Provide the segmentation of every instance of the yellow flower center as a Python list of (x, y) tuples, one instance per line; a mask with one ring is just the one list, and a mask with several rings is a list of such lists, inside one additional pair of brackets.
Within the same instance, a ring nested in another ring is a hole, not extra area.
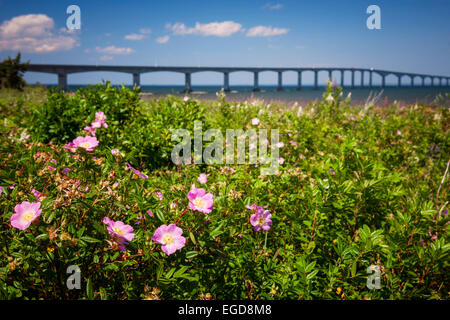
[(26, 211), (28, 212), (24, 213), (23, 218), (24, 220), (28, 222), (28, 221), (32, 220), (34, 216), (34, 212), (32, 211)]
[(124, 231), (123, 233), (123, 230), (117, 227), (114, 227), (112, 228), (114, 232), (120, 235), (123, 235)]
[(86, 149), (90, 148), (90, 143), (88, 142), (84, 142), (80, 144), (81, 147)]
[(205, 204), (202, 198), (195, 198), (193, 202), (196, 207), (203, 208)]
[(162, 239), (164, 244), (171, 244), (174, 240), (172, 235), (167, 233), (163, 236), (163, 238)]
[(263, 226), (265, 223), (265, 218), (263, 217), (259, 217), (257, 221), (258, 226)]

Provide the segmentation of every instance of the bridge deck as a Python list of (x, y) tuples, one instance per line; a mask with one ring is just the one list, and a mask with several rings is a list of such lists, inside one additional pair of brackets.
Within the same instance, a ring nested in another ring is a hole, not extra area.
[(314, 72), (314, 87), (318, 89), (318, 76), (319, 72), (328, 72), (330, 80), (333, 72), (341, 72), (341, 86), (344, 86), (344, 72), (351, 72), (351, 87), (355, 88), (355, 73), (360, 72), (360, 86), (364, 87), (364, 74), (369, 73), (369, 82), (368, 86), (372, 88), (373, 80), (373, 74), (378, 74), (381, 78), (381, 86), (385, 88), (385, 78), (389, 75), (397, 76), (398, 80), (398, 86), (401, 86), (401, 81), (402, 77), (406, 76), (410, 78), (410, 85), (414, 87), (414, 80), (417, 76), (422, 81), (421, 85), (425, 86), (425, 79), (429, 78), (431, 81), (431, 85), (435, 85), (435, 79), (439, 80), (439, 86), (445, 85), (449, 87), (449, 81), (450, 77), (446, 76), (432, 75), (392, 71), (376, 69), (356, 68), (320, 67), (316, 68), (312, 67), (215, 67), (153, 66), (119, 66), (97, 65), (64, 65), (42, 64), (30, 64), (27, 71), (34, 72), (52, 73), (58, 75), (58, 85), (65, 90), (67, 89), (67, 75), (75, 73), (104, 71), (128, 73), (132, 74), (134, 85), (140, 85), (140, 74), (144, 73), (165, 71), (185, 73), (185, 88), (186, 92), (191, 92), (191, 74), (199, 72), (216, 72), (223, 73), (224, 77), (224, 90), (229, 91), (229, 74), (233, 72), (241, 72), (241, 71), (254, 73), (254, 91), (259, 91), (258, 78), (260, 72), (270, 71), (278, 73), (278, 83), (277, 90), (282, 90), (282, 73), (289, 71), (298, 72), (298, 84), (297, 89), (301, 91), (302, 75), (303, 72)]

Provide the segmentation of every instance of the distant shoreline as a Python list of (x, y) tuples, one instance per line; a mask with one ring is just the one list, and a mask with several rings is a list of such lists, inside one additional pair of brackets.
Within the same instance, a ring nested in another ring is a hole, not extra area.
[[(450, 87), (406, 87), (388, 86), (383, 89), (379, 87), (367, 88), (349, 88), (345, 87), (343, 90), (343, 100), (351, 93), (351, 105), (358, 105), (365, 104), (370, 97), (378, 96), (375, 102), (376, 105), (388, 105), (395, 102), (399, 105), (406, 105), (418, 103), (422, 103), (429, 104), (436, 103), (450, 107), (450, 103), (449, 98), (445, 98), (446, 93), (450, 94)], [(276, 86), (264, 85), (259, 86), (260, 92), (252, 92), (253, 87), (249, 85), (234, 85), (226, 95), (227, 100), (231, 102), (242, 102), (252, 100), (262, 100), (266, 103), (272, 102), (289, 106), (294, 104), (303, 105), (316, 101), (322, 100), (325, 86), (321, 86), (318, 90), (314, 90), (313, 86), (303, 86), (301, 91), (297, 91), (295, 85), (287, 85), (283, 86), (283, 91), (277, 91)], [(172, 95), (180, 97), (189, 96), (196, 99), (204, 101), (217, 101), (217, 93), (221, 91), (221, 85), (194, 85), (190, 94), (184, 94), (184, 85), (141, 85), (141, 96), (142, 100), (147, 100)], [(88, 85), (69, 85), (69, 90), (74, 91), (79, 87), (85, 87)], [(48, 85), (40, 84), (49, 87), (54, 87), (57, 85)], [(120, 83), (112, 86), (121, 87)], [(130, 84), (125, 87), (132, 88)]]

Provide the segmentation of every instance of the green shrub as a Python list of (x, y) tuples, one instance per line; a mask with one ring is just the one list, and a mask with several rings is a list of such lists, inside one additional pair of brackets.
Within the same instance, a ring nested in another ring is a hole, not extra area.
[(95, 113), (99, 111), (103, 111), (107, 118), (107, 122), (111, 127), (108, 133), (107, 137), (114, 140), (116, 135), (120, 134), (140, 113), (139, 89), (119, 88), (111, 86), (110, 82), (105, 83), (78, 89), (73, 96), (55, 88), (49, 89), (46, 102), (34, 109), (34, 113), (31, 119), (29, 126), (35, 140), (47, 143), (51, 141), (55, 143), (66, 143), (74, 139), (81, 132), (84, 127), (89, 126), (95, 118)]

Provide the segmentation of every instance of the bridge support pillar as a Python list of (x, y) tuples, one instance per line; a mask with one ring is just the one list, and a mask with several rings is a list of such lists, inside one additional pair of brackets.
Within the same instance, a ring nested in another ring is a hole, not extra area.
[(346, 71), (342, 70), (341, 71), (341, 82), (340, 83), (342, 88), (344, 88), (344, 72)]
[(223, 87), (225, 92), (229, 92), (230, 91), (229, 80), (229, 74), (228, 72), (224, 72), (224, 85)]
[(398, 75), (398, 82), (397, 87), (401, 87), (401, 80), (402, 76), (400, 75)]
[(421, 86), (424, 87), (425, 85), (425, 77), (421, 77)]
[(328, 77), (330, 82), (332, 82), (332, 70), (328, 70)]
[(278, 72), (278, 82), (277, 91), (281, 91), (283, 90), (282, 83), (282, 72)]
[(67, 82), (67, 75), (64, 71), (63, 73), (58, 73), (58, 85), (62, 90), (67, 91), (68, 87)]
[(256, 92), (260, 91), (259, 86), (259, 72), (254, 72), (254, 82), (253, 91)]
[(360, 87), (363, 88), (364, 88), (364, 71), (362, 70), (359, 72), (361, 73), (360, 76)]
[(302, 86), (302, 73), (300, 70), (298, 73), (298, 84), (296, 89), (299, 91), (301, 90)]
[(371, 70), (369, 73), (369, 87), (372, 88), (373, 86), (373, 73)]
[(316, 69), (314, 72), (314, 90), (318, 90), (318, 72)]
[(140, 74), (138, 73), (133, 73), (133, 86), (139, 87), (140, 85)]
[(351, 88), (353, 89), (355, 86), (354, 79), (355, 81), (355, 74), (354, 70), (351, 70)]
[(191, 83), (191, 73), (185, 73), (185, 93), (189, 93), (192, 92)]
[(414, 87), (414, 77), (413, 76), (409, 77), (411, 78), (411, 87)]
[(382, 80), (381, 87), (384, 88), (385, 88), (385, 80), (386, 76), (384, 75), (382, 75)]

